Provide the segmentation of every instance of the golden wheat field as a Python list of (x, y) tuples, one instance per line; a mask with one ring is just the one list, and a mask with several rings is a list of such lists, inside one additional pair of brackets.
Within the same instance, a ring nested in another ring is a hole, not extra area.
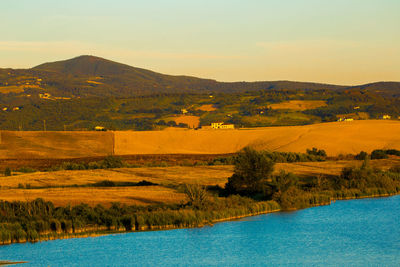
[[(164, 167), (125, 168), (111, 169), (41, 172), (4, 177), (0, 178), (0, 191), (1, 199), (11, 201), (17, 200), (24, 201), (39, 198), (54, 202), (56, 206), (72, 205), (86, 203), (93, 206), (99, 204), (108, 206), (113, 202), (118, 202), (130, 205), (145, 205), (163, 203), (179, 203), (186, 201), (184, 194), (179, 189), (179, 185), (186, 184), (198, 184), (208, 186), (218, 185), (222, 187), (233, 173), (234, 166), (228, 165), (220, 166), (204, 166), (188, 167), (184, 166)], [(339, 175), (343, 167), (358, 166), (363, 162), (352, 160), (341, 160), (337, 161), (285, 163), (278, 163), (275, 167), (275, 173), (282, 171), (291, 172), (301, 176), (332, 175)], [(105, 180), (116, 182), (139, 182), (145, 180), (157, 184), (153, 186), (112, 187), (108, 188), (98, 187), (82, 187)], [(371, 160), (371, 166), (385, 169), (395, 166), (400, 166), (400, 157), (381, 160)]]
[(225, 130), (207, 130), (167, 131), (151, 131), (147, 132), (121, 131), (115, 132), (115, 154), (119, 155), (138, 154), (170, 154), (174, 153), (191, 154), (201, 154), (206, 153), (213, 154), (234, 153), (246, 146), (252, 146), (257, 149), (263, 149), (273, 151), (304, 152), (309, 148), (315, 147), (325, 150), (331, 156), (342, 154), (355, 154), (362, 151), (370, 152), (375, 149), (386, 148), (400, 149), (400, 121), (368, 120), (340, 122), (325, 123), (302, 126), (270, 127), (253, 129)]
[(67, 170), (51, 172), (38, 172), (13, 176), (1, 177), (0, 184), (3, 188), (16, 187), (20, 184), (24, 185), (28, 184), (33, 187), (43, 187), (66, 186), (91, 184), (106, 180), (117, 182), (138, 182), (144, 180), (165, 186), (185, 183), (192, 184), (215, 185), (224, 185), (228, 178), (232, 173), (233, 167), (228, 165), (223, 166), (209, 166), (187, 167), (183, 166), (163, 167), (124, 168), (110, 169), (84, 170)]
[(87, 187), (89, 188), (55, 188), (33, 189), (16, 189), (0, 190), (1, 194), (1, 199), (7, 201), (12, 201), (16, 200), (23, 201), (30, 201), (39, 198), (43, 198), (44, 200), (53, 202), (55, 206), (76, 205), (83, 203), (93, 206), (100, 204), (104, 206), (110, 206), (114, 202), (118, 202), (130, 205), (144, 205), (166, 203), (164, 204), (179, 203), (184, 200), (184, 194), (168, 188), (157, 186), (145, 186), (140, 187), (121, 187), (99, 188)]
[(360, 120), (356, 121), (323, 123), (303, 126), (271, 127), (247, 129), (225, 130), (199, 130), (161, 131), (70, 132), (14, 132), (2, 131), (0, 141), (0, 158), (69, 158), (99, 156), (103, 156), (111, 154), (120, 155), (149, 154), (217, 154), (234, 153), (246, 146), (273, 151), (304, 152), (309, 148), (315, 147), (326, 150), (329, 156), (335, 156), (341, 154), (355, 154), (362, 151), (370, 152), (375, 149), (389, 148), (400, 149), (400, 121), (390, 120)]
[[(86, 203), (93, 206), (99, 204), (108, 206), (113, 202), (118, 202), (130, 205), (143, 205), (165, 203), (179, 203), (185, 200), (184, 194), (176, 189), (180, 184), (218, 185), (222, 186), (226, 183), (227, 179), (232, 173), (232, 166), (183, 167), (179, 166), (173, 167), (133, 168), (128, 168), (69, 171), (39, 172), (5, 177), (1, 177), (0, 184), (0, 193), (1, 199), (11, 201), (18, 200), (22, 201), (31, 200), (38, 198), (42, 198), (48, 201), (52, 201), (56, 206), (73, 205), (81, 203)], [(105, 180), (116, 182), (139, 182), (145, 180), (157, 184), (156, 186), (137, 186), (104, 188), (100, 187), (81, 187)]]
[(112, 154), (113, 146), (113, 136), (112, 132), (96, 132), (92, 131), (80, 132), (60, 132), (62, 131), (55, 132), (49, 131), (45, 132), (41, 131), (0, 131), (0, 158), (6, 159), (25, 158), (72, 158), (94, 156), (103, 156)]

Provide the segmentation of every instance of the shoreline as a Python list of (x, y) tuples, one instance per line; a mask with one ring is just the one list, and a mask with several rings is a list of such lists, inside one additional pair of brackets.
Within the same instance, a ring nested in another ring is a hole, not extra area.
[(61, 239), (85, 238), (92, 237), (96, 237), (115, 234), (122, 234), (138, 232), (161, 231), (173, 230), (180, 229), (201, 228), (207, 226), (212, 226), (217, 223), (232, 221), (238, 220), (243, 218), (256, 216), (266, 214), (280, 212), (289, 212), (311, 208), (321, 206), (328, 206), (337, 201), (351, 200), (371, 198), (383, 198), (395, 196), (400, 194), (400, 192), (393, 194), (377, 194), (362, 196), (347, 197), (333, 198), (328, 202), (316, 204), (305, 208), (281, 209), (277, 209), (258, 212), (224, 218), (218, 219), (213, 220), (209, 222), (204, 222), (187, 226), (164, 225), (162, 226), (144, 226), (137, 230), (125, 231), (127, 230), (103, 230), (83, 232), (71, 233), (66, 233), (62, 234), (58, 233), (50, 233), (50, 235), (40, 236), (38, 240), (34, 241), (20, 240), (17, 242), (4, 242), (0, 243), (0, 246), (10, 245), (15, 244), (44, 242)]
[(11, 265), (21, 264), (28, 263), (27, 261), (9, 261), (5, 260), (5, 261), (0, 260), (0, 266), (4, 266)]

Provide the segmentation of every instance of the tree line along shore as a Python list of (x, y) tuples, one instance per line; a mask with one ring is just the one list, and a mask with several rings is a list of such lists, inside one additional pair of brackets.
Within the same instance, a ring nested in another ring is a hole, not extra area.
[[(283, 171), (273, 172), (276, 163), (297, 154), (284, 153), (280, 154), (246, 148), (236, 155), (229, 158), (231, 164), (235, 164), (233, 174), (224, 186), (206, 186), (199, 184), (183, 184), (178, 188), (185, 196), (185, 201), (171, 204), (161, 203), (144, 206), (113, 203), (107, 208), (101, 205), (91, 206), (84, 203), (77, 205), (56, 206), (52, 202), (41, 199), (30, 201), (0, 201), (0, 243), (5, 244), (20, 242), (34, 242), (45, 240), (121, 232), (155, 230), (202, 226), (224, 220), (283, 210), (290, 210), (330, 204), (332, 200), (393, 195), (400, 193), (400, 165), (383, 170), (372, 167), (369, 161), (371, 157), (383, 158), (392, 155), (396, 156), (397, 150), (379, 150), (371, 155), (364, 152), (358, 154), (357, 158), (363, 163), (359, 167), (344, 167), (339, 175), (325, 175), (303, 176)], [(323, 150), (311, 149), (302, 156), (298, 154), (299, 160), (324, 160), (326, 154)], [(109, 158), (98, 165), (104, 168), (110, 167), (115, 168), (121, 167), (123, 163), (117, 158)], [(105, 181), (96, 186), (110, 187), (116, 185)], [(129, 186), (148, 186), (144, 183), (140, 185), (126, 185)]]

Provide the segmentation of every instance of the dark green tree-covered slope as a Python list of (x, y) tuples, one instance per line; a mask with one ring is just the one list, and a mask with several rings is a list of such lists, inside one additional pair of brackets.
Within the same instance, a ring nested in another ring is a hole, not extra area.
[(204, 79), (187, 76), (175, 76), (162, 74), (147, 70), (133, 67), (94, 56), (80, 56), (72, 59), (42, 64), (30, 69), (21, 69), (17, 70), (9, 69), (0, 69), (0, 93), (9, 93), (2, 87), (11, 85), (20, 86), (41, 79), (40, 87), (46, 90), (53, 95), (89, 97), (96, 96), (102, 97), (106, 96), (125, 97), (164, 93), (198, 93), (221, 92), (241, 92), (258, 90), (273, 89), (279, 90), (282, 89), (288, 90), (297, 89), (303, 90), (340, 89), (346, 88), (342, 86), (323, 84), (285, 81), (259, 82), (220, 82), (209, 79)]
[[(162, 129), (168, 127), (186, 127), (195, 121), (182, 121), (183, 114), (197, 120), (198, 125), (208, 125), (212, 122), (219, 121), (235, 124), (235, 127), (260, 127), (269, 126), (300, 125), (347, 119), (400, 119), (400, 82), (381, 82), (355, 86), (341, 86), (325, 84), (285, 81), (235, 82), (219, 82), (214, 80), (185, 76), (166, 75), (92, 56), (81, 56), (72, 59), (42, 64), (30, 69), (0, 69), (0, 130), (42, 130), (46, 124), (46, 130), (91, 130), (98, 125), (111, 129), (126, 129), (143, 130)], [(290, 102), (299, 101), (305, 107), (298, 109), (294, 108), (273, 108), (273, 104)], [(307, 101), (315, 102), (309, 107)]]

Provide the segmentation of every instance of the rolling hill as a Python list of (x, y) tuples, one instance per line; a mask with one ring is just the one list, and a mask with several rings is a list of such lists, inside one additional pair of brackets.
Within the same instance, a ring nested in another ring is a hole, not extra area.
[(80, 56), (75, 58), (56, 62), (45, 63), (29, 69), (0, 69), (0, 92), (8, 92), (6, 86), (26, 84), (32, 85), (27, 89), (33, 90), (32, 81), (41, 79), (40, 87), (45, 89), (52, 95), (89, 97), (93, 96), (108, 97), (106, 96), (125, 97), (153, 94), (168, 93), (192, 93), (225, 92), (240, 92), (269, 89), (282, 90), (323, 90), (366, 89), (373, 89), (398, 93), (400, 86), (399, 82), (386, 83), (382, 82), (374, 84), (362, 85), (355, 87), (303, 82), (281, 81), (239, 82), (224, 82), (187, 76), (176, 76), (161, 74), (148, 70), (134, 67), (93, 56)]
[[(187, 76), (172, 76), (134, 67), (93, 56), (80, 56), (72, 59), (41, 64), (30, 69), (0, 69), (0, 130), (7, 130), (75, 130), (92, 130), (99, 125), (116, 130), (154, 130), (172, 126), (187, 127), (185, 123), (193, 126), (210, 124), (216, 120), (234, 124), (238, 127), (255, 127), (301, 125), (334, 121), (345, 118), (354, 119), (379, 119), (383, 118), (400, 119), (400, 82), (381, 82), (356, 86), (342, 86), (325, 84), (285, 81), (233, 82), (224, 82)], [(209, 106), (213, 109), (201, 110), (201, 106)], [(196, 123), (192, 123), (187, 119), (194, 119)]]
[(366, 120), (364, 121), (340, 122), (317, 124), (303, 126), (269, 127), (254, 129), (232, 130), (200, 130), (154, 131), (131, 131), (97, 132), (17, 132), (0, 131), (0, 159), (59, 158), (70, 158), (104, 156), (114, 153), (116, 155), (153, 154), (223, 154), (234, 153), (248, 145), (261, 150), (292, 152), (304, 152), (308, 149), (314, 147), (325, 150), (331, 156), (336, 156), (340, 154), (355, 154), (361, 151), (370, 152), (375, 149), (400, 149), (400, 121)]

